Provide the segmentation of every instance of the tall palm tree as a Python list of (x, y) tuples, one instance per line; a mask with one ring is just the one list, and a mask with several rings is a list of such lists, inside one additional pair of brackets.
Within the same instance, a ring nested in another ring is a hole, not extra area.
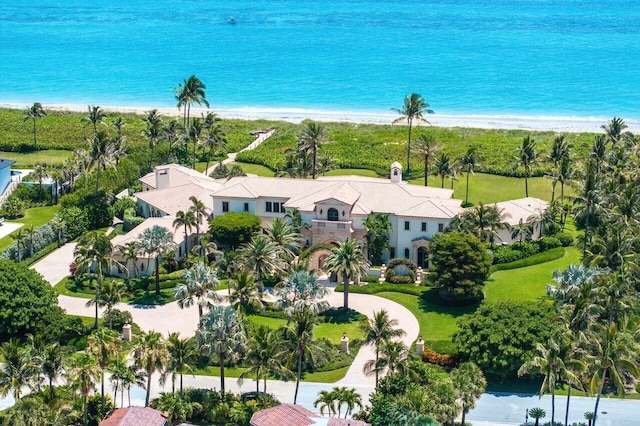
[(460, 363), (458, 368), (452, 370), (451, 377), (459, 396), (462, 407), (462, 415), (461, 424), (465, 425), (465, 417), (468, 412), (475, 407), (476, 400), (484, 393), (487, 383), (485, 378), (481, 370), (475, 363), (470, 362)]
[(207, 126), (208, 128), (207, 132), (203, 141), (204, 147), (208, 149), (206, 166), (205, 170), (209, 170), (209, 165), (211, 157), (217, 150), (222, 149), (227, 149), (226, 144), (227, 142), (226, 135), (220, 126), (216, 124), (214, 120), (214, 124)]
[(322, 299), (329, 294), (329, 290), (318, 282), (315, 273), (303, 270), (293, 272), (281, 283), (276, 286), (274, 294), (276, 301), (276, 306), (284, 308), (285, 312), (289, 317), (293, 317), (295, 314), (307, 311), (314, 315), (318, 314), (329, 308), (329, 303)]
[(405, 375), (411, 374), (412, 376), (416, 376), (409, 366), (409, 358), (411, 354), (408, 347), (401, 341), (392, 340), (384, 343), (381, 348), (379, 357), (377, 359), (369, 360), (363, 365), (363, 373), (366, 375), (382, 374), (385, 370), (391, 373), (397, 373)]
[(183, 83), (179, 84), (177, 88), (174, 88), (175, 96), (176, 100), (178, 101), (177, 106), (179, 110), (184, 107), (184, 125), (187, 130), (190, 126), (190, 111), (191, 107), (194, 103), (200, 105), (204, 104), (208, 109), (209, 103), (206, 99), (206, 85), (198, 78), (194, 74), (187, 79), (183, 80)]
[(292, 208), (287, 210), (284, 217), (293, 228), (295, 233), (300, 233), (304, 226), (302, 218), (300, 211), (296, 208)]
[(184, 250), (185, 256), (188, 252), (188, 241), (189, 233), (197, 223), (197, 219), (192, 210), (184, 211), (180, 211), (176, 212), (176, 217), (173, 222), (174, 229), (176, 230), (181, 227), (185, 228), (184, 229), (184, 246), (185, 244)]
[[(379, 366), (380, 351), (385, 343), (405, 335), (405, 331), (397, 328), (398, 322), (396, 319), (390, 319), (388, 313), (384, 308), (377, 312), (373, 311), (373, 316), (362, 322), (359, 326), (365, 335), (364, 340), (365, 343), (374, 345), (376, 355), (374, 366)], [(376, 387), (378, 385), (379, 377), (379, 369), (375, 368)]]
[(38, 378), (38, 371), (36, 365), (32, 362), (27, 349), (18, 340), (11, 339), (7, 342), (3, 343), (0, 347), (0, 355), (2, 355), (3, 361), (0, 365), (0, 396), (5, 397), (11, 392), (15, 400), (19, 402), (23, 388), (29, 386)]
[(602, 164), (605, 160), (608, 151), (607, 142), (605, 135), (596, 135), (594, 138), (594, 142), (590, 154), (590, 158), (594, 160), (596, 173), (599, 174), (602, 167)]
[(162, 134), (162, 118), (160, 114), (157, 109), (151, 109), (147, 114), (143, 121), (146, 126), (142, 133), (149, 141), (150, 155), (150, 165), (154, 164), (153, 163), (154, 157), (154, 150), (158, 141)]
[(399, 122), (406, 121), (408, 128), (407, 160), (407, 175), (411, 174), (410, 173), (411, 134), (414, 121), (426, 122), (427, 124), (431, 124), (423, 117), (426, 112), (427, 115), (435, 112), (429, 108), (429, 105), (422, 96), (416, 93), (411, 93), (404, 98), (404, 103), (402, 108), (392, 108), (392, 110), (403, 116), (393, 121), (394, 124)]
[(83, 422), (84, 426), (88, 426), (88, 413), (87, 398), (92, 391), (95, 390), (95, 383), (101, 378), (101, 370), (95, 357), (91, 354), (79, 352), (73, 355), (68, 369), (67, 380), (74, 389), (79, 389), (83, 400)]
[(267, 376), (273, 376), (285, 379), (291, 379), (294, 375), (284, 364), (284, 357), (274, 356), (274, 354), (278, 354), (284, 347), (284, 342), (279, 331), (270, 328), (264, 325), (259, 325), (251, 334), (247, 343), (247, 351), (243, 361), (249, 366), (246, 370), (241, 373), (239, 381), (241, 383), (244, 378), (250, 377), (255, 375), (256, 383), (256, 392), (259, 392), (259, 382), (262, 377), (263, 381), (263, 406), (266, 406), (267, 382)]
[(554, 177), (555, 180), (561, 184), (561, 194), (560, 196), (561, 200), (564, 200), (564, 189), (566, 184), (571, 181), (574, 177), (574, 171), (572, 163), (570, 157), (563, 157), (560, 161), (557, 171)]
[(210, 310), (214, 306), (212, 302), (219, 302), (222, 298), (216, 293), (215, 288), (219, 282), (214, 269), (207, 266), (204, 263), (200, 262), (183, 272), (183, 277), (184, 283), (178, 284), (174, 290), (174, 295), (180, 308), (185, 308), (197, 303), (200, 319), (203, 315), (203, 310), (205, 307)]
[(340, 407), (346, 403), (347, 407), (344, 418), (352, 414), (354, 408), (357, 406), (361, 409), (363, 408), (362, 398), (360, 394), (353, 388), (339, 387), (341, 388), (333, 388), (337, 395), (337, 401), (338, 411), (340, 411)]
[(614, 145), (621, 141), (628, 141), (633, 139), (633, 134), (627, 130), (628, 126), (622, 118), (617, 117), (613, 117), (607, 125), (602, 125), (601, 128), (605, 131), (606, 139)]
[[(189, 212), (193, 213), (196, 219), (195, 223), (196, 231), (196, 244), (199, 244), (200, 234), (200, 225), (202, 224), (208, 213), (207, 210), (208, 210), (202, 201), (195, 196), (190, 196), (189, 201), (191, 202), (191, 206), (189, 206)], [(202, 253), (199, 254), (202, 256)]]
[(298, 143), (298, 150), (311, 155), (312, 163), (312, 179), (315, 179), (317, 168), (317, 156), (318, 148), (327, 141), (327, 135), (323, 125), (312, 121), (306, 123), (306, 124), (298, 138), (297, 145)]
[(367, 233), (365, 237), (367, 242), (367, 252), (372, 262), (377, 265), (381, 264), (383, 251), (389, 248), (389, 243), (390, 235), (393, 229), (392, 225), (389, 219), (389, 215), (385, 214), (372, 212), (363, 223), (364, 227), (367, 229)]
[(151, 380), (153, 373), (163, 371), (168, 360), (169, 354), (166, 341), (161, 333), (153, 331), (143, 332), (134, 343), (133, 355), (137, 366), (145, 371), (147, 376), (145, 407), (149, 405), (149, 401), (151, 389)]
[(328, 273), (335, 273), (338, 277), (343, 276), (344, 292), (344, 299), (343, 308), (348, 309), (349, 284), (352, 279), (356, 279), (360, 274), (366, 274), (370, 267), (370, 263), (366, 258), (357, 242), (351, 239), (347, 239), (337, 247), (333, 248), (325, 263)]
[(502, 229), (509, 229), (508, 223), (504, 220), (503, 211), (495, 206), (485, 205), (481, 202), (479, 205), (463, 212), (461, 216), (461, 229), (472, 233), (484, 242), (488, 241), (493, 245), (496, 237), (499, 237), (498, 231)]
[(46, 117), (47, 114), (40, 102), (36, 102), (31, 106), (26, 108), (24, 112), (24, 121), (33, 120), (33, 129), (34, 145), (36, 151), (37, 149), (37, 143), (36, 122), (37, 120)]
[(44, 165), (36, 164), (31, 174), (34, 179), (38, 181), (38, 200), (40, 201), (42, 199), (43, 187), (42, 189), (43, 180), (50, 176), (49, 172)]
[(279, 253), (279, 257), (287, 263), (291, 262), (296, 254), (299, 253), (301, 236), (292, 225), (288, 223), (284, 218), (276, 218), (268, 223), (265, 228), (266, 235), (269, 240), (275, 244)]
[(111, 313), (115, 305), (121, 302), (125, 290), (124, 285), (121, 281), (112, 280), (103, 282), (99, 292), (98, 292), (100, 300), (100, 306), (105, 307), (105, 312), (103, 313), (109, 317), (109, 330), (113, 329), (112, 322), (112, 317)]
[(325, 409), (331, 417), (337, 413), (336, 400), (336, 394), (335, 389), (330, 391), (326, 390), (323, 390), (318, 393), (318, 398), (314, 402), (314, 407), (319, 408), (320, 414), (324, 416)]
[(466, 180), (465, 201), (465, 205), (468, 205), (469, 183), (469, 175), (473, 173), (474, 169), (478, 164), (478, 158), (476, 154), (476, 147), (469, 147), (465, 154), (461, 157), (459, 161), (461, 169), (466, 173)]
[(175, 246), (172, 233), (168, 229), (155, 224), (153, 227), (145, 229), (139, 236), (139, 243), (142, 249), (146, 254), (154, 256), (155, 270), (155, 294), (160, 296), (159, 271), (160, 263), (162, 256), (174, 250)]
[(113, 357), (117, 354), (120, 349), (120, 341), (117, 334), (111, 330), (108, 330), (103, 328), (94, 331), (87, 339), (87, 352), (94, 356), (100, 368), (101, 394), (101, 401), (102, 411), (104, 412), (105, 403), (104, 382), (104, 376), (105, 370), (110, 363)]
[[(196, 162), (197, 156), (197, 146), (199, 145), (200, 141), (204, 128), (204, 126), (201, 120), (196, 117), (191, 124), (187, 127), (188, 131), (188, 138), (192, 141), (193, 145), (193, 149), (192, 168), (195, 169)], [(187, 152), (188, 148), (187, 146)], [(188, 152), (187, 153), (188, 158)]]
[(88, 115), (81, 120), (86, 123), (85, 127), (91, 124), (94, 129), (94, 135), (97, 135), (98, 131), (97, 130), (97, 124), (105, 124), (104, 119), (106, 118), (106, 114), (103, 109), (99, 106), (89, 105), (88, 108)]
[(16, 245), (17, 261), (20, 262), (22, 261), (22, 257), (24, 249), (24, 246), (23, 241), (25, 240), (26, 236), (21, 227), (17, 231), (11, 234), (10, 235), (11, 238), (16, 241)]
[(55, 399), (55, 387), (53, 386), (53, 382), (59, 379), (64, 372), (65, 353), (58, 342), (54, 342), (46, 345), (41, 352), (36, 355), (36, 362), (40, 369), (41, 373), (45, 376), (48, 381), (50, 398), (53, 400)]
[(511, 238), (515, 240), (516, 238), (519, 242), (526, 241), (530, 241), (533, 233), (532, 225), (527, 222), (523, 222), (523, 218), (520, 218), (519, 223), (511, 228)]
[(578, 193), (574, 200), (574, 204), (578, 205), (584, 212), (584, 224), (583, 257), (585, 254), (590, 236), (591, 220), (600, 197), (600, 181), (598, 177), (597, 166), (597, 162), (590, 158), (584, 165), (584, 179), (578, 183)]
[(233, 275), (233, 276), (229, 281), (229, 286), (231, 293), (229, 296), (229, 302), (243, 317), (247, 312), (254, 311), (258, 311), (265, 308), (260, 296), (260, 286), (255, 280), (253, 275), (250, 272), (243, 270)]
[(193, 374), (194, 370), (193, 366), (199, 361), (199, 354), (197, 350), (195, 339), (193, 337), (185, 338), (180, 338), (180, 333), (171, 333), (168, 338), (167, 343), (167, 348), (169, 353), (169, 357), (165, 371), (172, 374), (172, 391), (175, 392), (175, 377), (177, 373), (180, 378), (179, 392), (181, 396), (183, 392), (183, 373)]
[(525, 189), (525, 196), (528, 197), (529, 196), (528, 185), (528, 179), (531, 175), (531, 168), (534, 164), (536, 160), (537, 156), (536, 149), (536, 141), (528, 135), (524, 137), (522, 144), (517, 150), (516, 165), (524, 167)]
[(113, 145), (113, 152), (116, 162), (116, 166), (118, 166), (120, 159), (126, 156), (127, 152), (126, 140), (126, 136), (124, 135), (123, 130), (126, 124), (122, 117), (117, 117), (112, 123), (116, 131), (116, 133), (112, 141)]
[(428, 179), (430, 172), (429, 161), (436, 153), (443, 148), (437, 143), (437, 139), (433, 135), (421, 134), (415, 139), (414, 145), (411, 149), (412, 152), (417, 153), (423, 156), (424, 160), (424, 186), (428, 186)]
[[(139, 257), (140, 249), (139, 245), (137, 241), (131, 241), (122, 246), (117, 246), (117, 249), (125, 264), (128, 267), (130, 260), (132, 263), (133, 269), (135, 273), (135, 277), (139, 276), (138, 275), (138, 271), (137, 262)], [(129, 276), (127, 273), (127, 277)]]
[(437, 175), (441, 177), (441, 188), (444, 188), (444, 182), (445, 178), (452, 176), (454, 173), (454, 169), (449, 154), (442, 152), (437, 156), (435, 162), (435, 171)]
[(243, 323), (239, 318), (235, 310), (228, 306), (213, 306), (209, 312), (200, 319), (200, 326), (196, 334), (196, 338), (200, 351), (206, 354), (217, 356), (220, 364), (220, 369), (221, 391), (224, 395), (225, 389), (225, 361), (236, 361), (246, 351), (246, 338)]
[(90, 169), (96, 170), (96, 192), (98, 191), (100, 179), (100, 171), (105, 170), (109, 166), (114, 165), (113, 145), (111, 140), (105, 131), (101, 130), (87, 140), (89, 147), (89, 161)]
[[(96, 278), (96, 296), (102, 291), (103, 279), (113, 268), (123, 271), (128, 274), (127, 268), (112, 257), (113, 247), (109, 238), (103, 233), (96, 231), (92, 231), (85, 234), (78, 240), (78, 244), (74, 251), (74, 262), (76, 265), (76, 274), (81, 274), (94, 273)], [(97, 297), (88, 302), (88, 307), (95, 303), (95, 321), (94, 328), (98, 328), (98, 310), (100, 303)]]
[(256, 274), (257, 281), (262, 287), (264, 275), (282, 270), (282, 262), (278, 256), (279, 253), (276, 244), (263, 235), (259, 235), (252, 238), (251, 241), (243, 245), (240, 249), (242, 258), (245, 260), (247, 266)]

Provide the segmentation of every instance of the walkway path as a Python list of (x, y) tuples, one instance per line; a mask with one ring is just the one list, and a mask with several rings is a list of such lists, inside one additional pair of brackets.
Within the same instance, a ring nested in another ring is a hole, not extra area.
[[(267, 131), (263, 133), (259, 133), (253, 142), (249, 145), (238, 152), (246, 151), (254, 149), (274, 134), (276, 128), (272, 128)], [(237, 153), (229, 153), (227, 158), (221, 162), (224, 164), (229, 164), (235, 161)], [(215, 163), (210, 167), (203, 172), (208, 177), (218, 165), (220, 163)]]

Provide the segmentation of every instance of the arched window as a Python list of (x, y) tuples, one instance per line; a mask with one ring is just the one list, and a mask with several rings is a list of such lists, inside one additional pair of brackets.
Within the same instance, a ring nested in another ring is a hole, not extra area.
[(338, 210), (334, 208), (330, 208), (327, 213), (327, 217), (329, 221), (338, 221), (339, 219), (339, 215)]
[(405, 248), (404, 251), (404, 257), (408, 259), (409, 259), (410, 254), (410, 250), (407, 248)]

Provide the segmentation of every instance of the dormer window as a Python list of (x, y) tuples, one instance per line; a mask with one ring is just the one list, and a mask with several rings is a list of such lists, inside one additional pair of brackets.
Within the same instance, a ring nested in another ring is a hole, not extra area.
[(327, 213), (327, 219), (330, 221), (338, 221), (339, 219), (339, 215), (338, 210), (334, 208), (330, 208)]

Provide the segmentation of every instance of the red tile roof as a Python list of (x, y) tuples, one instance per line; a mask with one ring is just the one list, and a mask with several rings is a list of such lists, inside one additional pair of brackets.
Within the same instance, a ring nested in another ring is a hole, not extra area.
[(333, 417), (328, 420), (327, 426), (371, 426), (371, 425), (362, 421), (350, 419), (339, 419), (335, 417)]
[(252, 417), (250, 423), (253, 426), (307, 426), (315, 424), (313, 418), (320, 418), (317, 415), (301, 406), (292, 404), (284, 404), (256, 412)]
[(109, 416), (98, 425), (100, 426), (164, 426), (168, 424), (166, 416), (159, 411), (146, 407), (130, 407), (128, 408), (122, 408), (113, 410)]

